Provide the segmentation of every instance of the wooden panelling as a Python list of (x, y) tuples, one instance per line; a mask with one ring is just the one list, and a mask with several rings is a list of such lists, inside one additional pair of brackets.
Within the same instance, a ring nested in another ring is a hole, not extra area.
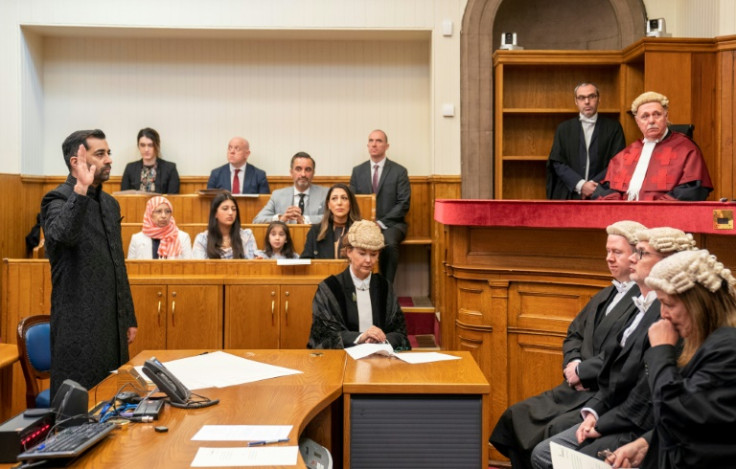
[[(539, 230), (522, 228), (495, 228), (491, 230), (483, 227), (469, 227), (465, 232), (468, 244), (465, 261), (475, 265), (494, 265), (542, 271), (547, 270), (557, 271), (562, 270), (596, 272), (605, 271), (604, 251), (605, 239), (605, 232), (598, 230), (558, 230), (545, 232), (545, 236), (540, 236)], [(552, 244), (556, 249), (549, 249)]]
[(35, 190), (25, 191), (19, 175), (0, 174), (0, 224), (2, 228), (0, 235), (0, 258), (17, 258), (26, 256), (26, 250), (24, 238), (36, 221), (36, 215), (40, 210), (40, 192)]
[[(234, 261), (209, 260), (205, 261), (127, 261), (126, 265), (139, 321), (140, 342), (131, 347), (131, 351), (136, 352), (156, 346), (160, 348), (185, 348), (189, 347), (218, 348), (223, 346), (224, 328), (224, 294), (228, 285), (273, 286), (282, 293), (279, 299), (283, 313), (281, 321), (283, 344), (292, 347), (307, 343), (304, 335), (311, 323), (311, 302), (316, 285), (327, 276), (341, 272), (348, 264), (343, 260), (317, 260), (308, 265), (290, 266), (279, 266), (273, 260), (246, 260)], [(4, 259), (2, 267), (2, 342), (17, 343), (15, 330), (20, 319), (31, 315), (49, 314), (51, 289), (50, 268), (48, 260)], [(13, 369), (13, 386), (12, 415), (24, 409), (25, 384), (20, 367), (17, 363)], [(228, 303), (230, 313), (239, 313), (238, 317), (229, 319), (249, 321), (251, 304), (242, 301), (248, 295), (241, 295), (237, 301)]]
[[(717, 94), (716, 98), (718, 113), (718, 119), (716, 129), (718, 140), (717, 150), (720, 155), (715, 174), (711, 173), (718, 185), (721, 197), (732, 199), (736, 198), (736, 150), (733, 145), (736, 140), (736, 95), (734, 91), (736, 87), (736, 50), (730, 49), (718, 52), (717, 85)], [(734, 40), (732, 47), (736, 49), (736, 40)]]
[(458, 309), (456, 316), (458, 323), (467, 326), (481, 326), (490, 324), (490, 293), (484, 285), (479, 282), (469, 281), (459, 281), (457, 285)]
[(509, 378), (508, 405), (512, 404), (545, 391), (551, 388), (550, 383), (560, 384), (562, 377), (562, 338), (538, 334), (520, 334), (510, 333), (508, 337), (509, 357)]
[[(20, 262), (4, 259), (2, 267), (2, 288), (0, 295), (2, 302), (2, 342), (17, 344), (17, 327), (21, 319), (32, 315), (49, 314), (50, 310), (50, 267), (46, 260), (32, 261), (21, 260)], [(25, 408), (25, 383), (20, 364), (16, 362), (12, 369), (12, 394), (11, 415), (15, 415)]]
[(576, 286), (553, 284), (517, 282), (509, 290), (508, 327), (525, 330), (539, 330), (549, 333), (565, 334), (570, 322), (579, 312), (599, 289), (595, 287)]

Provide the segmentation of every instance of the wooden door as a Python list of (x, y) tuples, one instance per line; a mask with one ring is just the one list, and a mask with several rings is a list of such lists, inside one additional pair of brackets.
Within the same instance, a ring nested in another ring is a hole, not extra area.
[(242, 285), (226, 285), (225, 332), (225, 348), (272, 349), (279, 349), (280, 309), (280, 289), (278, 285), (259, 285), (246, 284)]
[(222, 334), (223, 312), (222, 285), (179, 285), (173, 284), (168, 286), (168, 319), (166, 349), (222, 348), (223, 344)]
[(281, 285), (281, 296), (282, 314), (280, 336), (280, 348), (285, 349), (305, 349), (309, 337), (312, 321), (312, 300), (317, 289), (317, 285)]
[(163, 285), (141, 285), (131, 284), (131, 290), (138, 326), (138, 332), (135, 341), (129, 345), (129, 354), (131, 358), (144, 350), (166, 349), (167, 319), (167, 306), (166, 295), (167, 287)]

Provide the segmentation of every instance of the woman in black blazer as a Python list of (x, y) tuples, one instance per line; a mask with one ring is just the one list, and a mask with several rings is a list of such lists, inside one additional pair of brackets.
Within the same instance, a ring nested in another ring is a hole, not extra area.
[(305, 246), (300, 258), (333, 259), (344, 258), (345, 256), (342, 252), (342, 239), (354, 222), (361, 219), (360, 210), (355, 196), (347, 185), (339, 183), (332, 186), (328, 191), (325, 204), (325, 212), (321, 222), (312, 225), (307, 235)]
[(144, 128), (139, 131), (137, 139), (139, 149), (142, 159), (137, 161), (127, 164), (121, 181), (121, 190), (138, 190), (163, 194), (179, 194), (179, 176), (175, 164), (164, 160), (160, 158), (160, 137), (157, 131), (151, 128)]

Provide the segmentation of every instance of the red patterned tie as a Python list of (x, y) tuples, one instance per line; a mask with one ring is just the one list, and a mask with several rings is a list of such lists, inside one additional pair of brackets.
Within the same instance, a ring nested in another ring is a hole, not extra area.
[(234, 175), (232, 185), (232, 193), (235, 194), (239, 194), (240, 192), (240, 182), (238, 176), (238, 175), (241, 170), (239, 169), (234, 169)]
[(374, 171), (372, 179), (373, 193), (377, 193), (378, 188), (379, 176), (379, 165), (377, 164), (375, 165), (374, 166)]

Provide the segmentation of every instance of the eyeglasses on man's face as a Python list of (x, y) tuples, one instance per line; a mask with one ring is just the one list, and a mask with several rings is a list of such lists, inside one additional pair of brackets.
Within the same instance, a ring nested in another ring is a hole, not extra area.
[(576, 96), (576, 100), (579, 101), (585, 101), (587, 100), (592, 101), (598, 98), (598, 94), (594, 93), (593, 94), (585, 95), (580, 95)]

